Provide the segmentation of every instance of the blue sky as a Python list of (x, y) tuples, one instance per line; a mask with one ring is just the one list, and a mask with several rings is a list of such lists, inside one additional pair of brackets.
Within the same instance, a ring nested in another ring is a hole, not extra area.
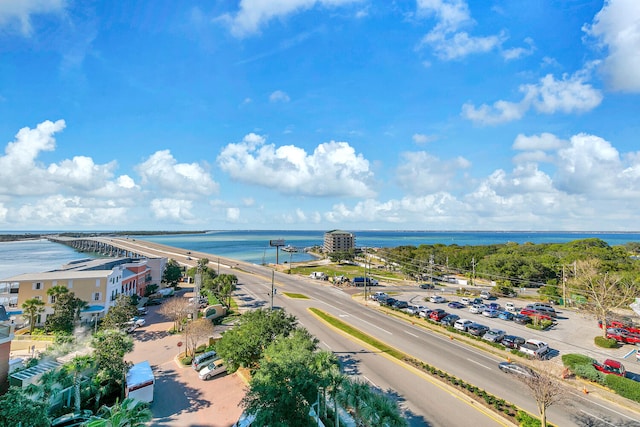
[(349, 0), (136, 1), (0, 0), (0, 159), (0, 230), (126, 230), (265, 229), (550, 230), (635, 231), (640, 197), (640, 2), (633, 0), (589, 0), (493, 1), (437, 0), (397, 1)]

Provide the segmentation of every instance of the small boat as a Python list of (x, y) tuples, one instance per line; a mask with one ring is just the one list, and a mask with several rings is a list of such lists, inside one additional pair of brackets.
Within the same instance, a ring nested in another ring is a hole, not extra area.
[(282, 250), (286, 252), (298, 252), (298, 249), (296, 247), (289, 245), (287, 245), (283, 247)]

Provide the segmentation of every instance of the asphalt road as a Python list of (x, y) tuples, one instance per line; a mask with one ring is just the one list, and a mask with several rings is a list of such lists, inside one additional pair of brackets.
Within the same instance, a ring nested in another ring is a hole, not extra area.
[[(274, 305), (286, 307), (289, 312), (297, 316), (305, 327), (320, 339), (323, 346), (341, 354), (346, 368), (384, 390), (390, 389), (405, 410), (412, 425), (465, 425), (472, 419), (474, 425), (501, 425), (500, 419), (493, 419), (482, 411), (454, 396), (448, 391), (401, 365), (333, 331), (310, 315), (306, 308), (313, 306), (326, 311), (377, 338), (427, 363), (432, 364), (536, 414), (535, 402), (521, 383), (498, 370), (497, 365), (506, 355), (496, 356), (434, 332), (381, 312), (370, 303), (366, 306), (358, 302), (342, 289), (331, 287), (327, 283), (276, 272), (275, 287), (279, 290), (274, 299)], [(638, 406), (621, 400), (621, 404), (598, 398), (605, 393), (595, 390), (586, 395), (569, 386), (567, 404), (554, 406), (548, 410), (549, 421), (561, 426), (640, 426)], [(232, 273), (238, 277), (240, 285), (237, 295), (247, 308), (269, 306), (272, 270), (266, 267), (220, 258), (221, 273)], [(184, 250), (117, 238), (119, 244), (149, 256), (167, 256), (190, 266), (199, 258), (219, 259), (215, 255), (199, 253), (187, 255)], [(581, 352), (564, 339), (553, 342), (548, 334), (543, 337), (555, 348), (570, 351)], [(283, 296), (283, 292), (298, 292), (309, 296), (311, 300), (291, 299)], [(505, 322), (482, 318), (482, 323), (492, 326), (490, 322)], [(533, 338), (534, 332), (527, 329), (522, 336)], [(544, 363), (554, 366), (553, 360)], [(570, 331), (571, 325), (562, 325)], [(192, 261), (186, 260), (186, 256), (193, 257)], [(475, 318), (465, 313), (464, 317)]]

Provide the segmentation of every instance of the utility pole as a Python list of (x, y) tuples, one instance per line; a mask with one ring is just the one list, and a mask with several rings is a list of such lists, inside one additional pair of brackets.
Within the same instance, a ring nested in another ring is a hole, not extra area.
[(271, 300), (271, 311), (273, 311), (274, 290), (274, 275), (275, 273), (272, 269), (272, 273), (271, 290), (271, 294), (270, 292)]
[(365, 277), (364, 286), (364, 297), (365, 303), (366, 305), (367, 297), (367, 283), (368, 279), (367, 270), (367, 258), (366, 247), (364, 251), (365, 256), (364, 265), (364, 273)]
[(429, 273), (432, 286), (434, 283), (433, 274), (434, 256), (432, 253), (429, 258)]
[(562, 282), (563, 302), (563, 307), (565, 307), (565, 309), (567, 304), (566, 293), (566, 282), (565, 267), (563, 264), (562, 269)]
[(475, 285), (475, 257), (472, 257), (472, 274), (471, 279), (472, 285)]

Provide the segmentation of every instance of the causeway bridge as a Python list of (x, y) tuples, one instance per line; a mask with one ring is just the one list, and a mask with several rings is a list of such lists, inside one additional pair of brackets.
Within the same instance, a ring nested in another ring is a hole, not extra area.
[(97, 253), (103, 256), (116, 257), (142, 258), (148, 256), (147, 251), (142, 251), (138, 248), (123, 245), (121, 239), (114, 239), (98, 237), (88, 237), (76, 238), (64, 236), (53, 235), (45, 237), (50, 241), (70, 246), (79, 252)]

